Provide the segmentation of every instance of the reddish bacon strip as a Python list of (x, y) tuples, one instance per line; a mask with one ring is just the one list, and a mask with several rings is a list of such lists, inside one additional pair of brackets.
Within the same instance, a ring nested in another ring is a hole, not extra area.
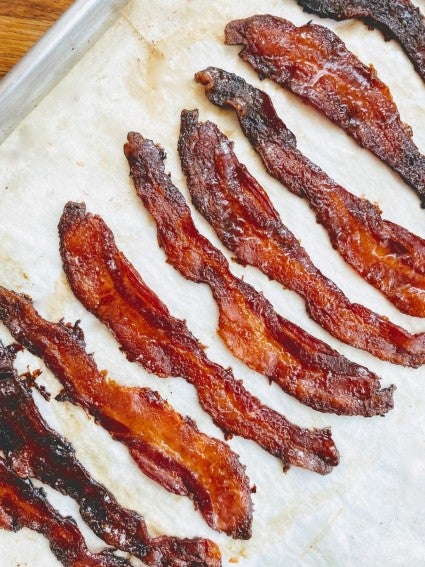
[(377, 206), (364, 199), (354, 196), (330, 178), (317, 166), (297, 150), (295, 137), (277, 115), (269, 96), (265, 93), (247, 84), (242, 78), (222, 70), (211, 67), (196, 74), (196, 80), (205, 86), (208, 99), (219, 107), (233, 109), (236, 113), (242, 130), (260, 156), (269, 174), (287, 186), (294, 194), (307, 200), (318, 220), (328, 232), (333, 246), (343, 257), (365, 280), (378, 289), (402, 311), (411, 315), (425, 317), (425, 240), (411, 233), (402, 227), (383, 219)]
[(86, 354), (82, 330), (77, 326), (71, 329), (61, 323), (57, 324), (46, 321), (37, 312), (28, 298), (0, 287), (0, 316), (16, 340), (34, 354), (41, 357), (63, 385), (64, 393), (60, 398), (78, 404), (94, 417), (115, 439), (125, 444), (142, 471), (171, 492), (191, 497), (209, 525), (213, 528), (239, 538), (249, 538), (252, 518), (252, 506), (248, 481), (243, 468), (227, 444), (200, 433), (193, 422), (179, 414), (155, 392), (146, 388), (132, 388), (122, 386), (108, 377), (105, 372), (99, 371), (92, 356)]
[(140, 134), (129, 133), (125, 150), (136, 191), (157, 222), (159, 243), (164, 249), (171, 264), (191, 281), (208, 283), (220, 310), (219, 333), (232, 352), (252, 368), (264, 374), (276, 382), (287, 392), (314, 409), (349, 415), (369, 415), (383, 414), (391, 408), (393, 387), (381, 391), (378, 378), (365, 368), (351, 362), (295, 325), (279, 316), (268, 301), (248, 284), (237, 278), (230, 272), (226, 258), (197, 231), (183, 197), (165, 173), (163, 164), (164, 154), (152, 141), (143, 139)]
[(165, 567), (171, 564), (216, 567), (220, 566), (220, 553), (213, 542), (199, 538), (191, 539), (181, 539), (164, 536), (155, 538), (149, 536), (144, 520), (140, 515), (133, 511), (121, 507), (110, 492), (93, 480), (75, 456), (74, 450), (70, 444), (47, 425), (41, 416), (25, 382), (19, 379), (13, 366), (16, 347), (4, 348), (0, 341), (0, 449), (4, 453), (8, 465), (21, 477), (36, 478), (76, 500), (79, 504), (81, 516), (99, 537), (113, 547), (128, 552), (155, 567)]
[(49, 540), (51, 550), (60, 562), (67, 567), (118, 567), (131, 566), (128, 561), (115, 555), (107, 550), (97, 554), (90, 553), (85, 544), (83, 537), (74, 521), (68, 517), (61, 516), (48, 502), (43, 491), (34, 487), (30, 481), (22, 479), (7, 466), (4, 460), (0, 456), (0, 528), (16, 532), (24, 527), (39, 532)]
[(317, 14), (322, 17), (329, 17), (339, 21), (354, 18), (362, 19), (368, 26), (380, 29), (387, 40), (395, 38), (408, 56), (419, 74), (425, 81), (425, 19), (418, 8), (408, 0), (297, 0), (299, 5), (304, 6), (304, 11)]
[(354, 138), (359, 145), (370, 150), (394, 170), (417, 191), (425, 208), (425, 156), (421, 155), (413, 140), (410, 128), (401, 121), (397, 108), (387, 87), (379, 80), (373, 67), (368, 68), (346, 49), (345, 44), (330, 30), (321, 26), (309, 24), (297, 28), (291, 23), (281, 18), (265, 15), (230, 22), (225, 29), (225, 42), (230, 45), (245, 45), (239, 56), (251, 64), (256, 71), (292, 91), (317, 108)]
[(233, 373), (210, 361), (206, 356), (203, 348), (190, 332), (184, 322), (171, 316), (167, 308), (161, 301), (146, 285), (134, 268), (117, 248), (112, 234), (100, 217), (87, 214), (84, 205), (68, 202), (59, 225), (62, 257), (65, 271), (71, 286), (78, 299), (108, 327), (120, 343), (128, 358), (137, 361), (150, 371), (162, 376), (181, 376), (196, 387), (201, 405), (212, 416), (215, 423), (228, 435), (236, 434), (255, 441), (272, 454), (282, 458), (286, 470), (291, 463), (323, 474), (329, 472), (338, 462), (338, 454), (330, 436), (330, 431), (308, 431), (292, 424), (279, 414), (263, 405), (243, 387), (242, 383), (234, 378)]
[(367, 351), (384, 360), (415, 367), (425, 363), (425, 333), (413, 335), (363, 306), (351, 303), (339, 288), (317, 269), (294, 235), (285, 226), (264, 190), (238, 160), (228, 139), (210, 122), (199, 124), (197, 111), (184, 111), (182, 115), (179, 149), (182, 165), (195, 206), (211, 224), (222, 242), (235, 254), (238, 261), (258, 267), (270, 278), (276, 280), (299, 294), (305, 301), (309, 315), (331, 334), (344, 342)]

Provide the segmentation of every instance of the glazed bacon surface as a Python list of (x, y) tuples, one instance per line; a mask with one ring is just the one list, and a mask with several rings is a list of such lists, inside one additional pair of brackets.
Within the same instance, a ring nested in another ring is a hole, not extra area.
[(125, 387), (112, 380), (105, 372), (99, 371), (92, 356), (86, 353), (82, 331), (76, 324), (72, 330), (61, 322), (57, 324), (46, 321), (38, 314), (29, 298), (0, 287), (0, 317), (16, 340), (34, 354), (42, 358), (47, 366), (57, 377), (64, 389), (59, 399), (72, 401), (83, 408), (117, 440), (125, 444), (142, 471), (165, 488), (179, 495), (186, 495), (193, 499), (208, 524), (213, 528), (239, 538), (250, 538), (252, 515), (252, 505), (248, 481), (244, 469), (227, 444), (199, 432), (193, 421), (180, 415), (155, 392), (147, 388)]
[(166, 155), (151, 141), (145, 139), (139, 134), (130, 132), (125, 150), (136, 191), (157, 223), (159, 243), (164, 249), (171, 264), (190, 280), (208, 284), (218, 305), (219, 311), (219, 333), (232, 352), (249, 366), (267, 376), (300, 401), (318, 410), (348, 415), (361, 415), (368, 416), (386, 413), (392, 406), (393, 387), (381, 390), (378, 378), (365, 368), (351, 362), (328, 346), (277, 314), (270, 303), (250, 285), (231, 274), (226, 258), (210, 242), (197, 231), (183, 197), (165, 173), (163, 161)]
[(67, 278), (77, 298), (109, 328), (121, 345), (129, 360), (136, 361), (150, 371), (163, 376), (181, 376), (196, 387), (200, 403), (226, 435), (236, 434), (255, 441), (267, 451), (283, 460), (285, 470), (291, 463), (323, 474), (331, 471), (332, 467), (338, 464), (338, 453), (333, 443), (329, 430), (308, 431), (292, 424), (281, 415), (265, 406), (244, 388), (242, 382), (235, 379), (231, 370), (226, 370), (208, 359), (201, 345), (190, 332), (184, 321), (172, 317), (167, 308), (145, 283), (135, 269), (117, 248), (112, 233), (100, 217), (86, 213), (84, 204), (67, 203), (59, 225), (62, 259)]
[(386, 39), (396, 39), (410, 59), (420, 76), (425, 80), (425, 19), (419, 9), (408, 0), (297, 0), (306, 12), (314, 13), (322, 17), (328, 17), (339, 21), (355, 18), (363, 20), (368, 26), (380, 29)]
[(425, 317), (425, 240), (411, 233), (403, 227), (383, 219), (377, 206), (346, 191), (297, 149), (296, 138), (277, 115), (270, 98), (266, 93), (255, 88), (236, 75), (217, 68), (211, 67), (196, 74), (196, 80), (204, 86), (209, 100), (217, 106), (234, 110), (244, 133), (260, 156), (268, 172), (296, 195), (307, 200), (317, 219), (328, 232), (333, 246), (341, 255), (363, 278), (380, 291), (401, 311), (413, 316)]
[(15, 532), (25, 527), (38, 532), (48, 539), (52, 552), (65, 567), (130, 567), (130, 563), (126, 559), (120, 558), (108, 551), (95, 554), (90, 552), (87, 548), (82, 535), (74, 521), (68, 517), (61, 516), (50, 504), (46, 498), (43, 490), (35, 487), (30, 481), (20, 478), (6, 463), (0, 456), (0, 528)]
[(111, 493), (93, 479), (76, 458), (74, 449), (67, 441), (48, 426), (42, 417), (24, 380), (19, 379), (13, 365), (16, 348), (13, 346), (6, 348), (0, 343), (0, 449), (5, 456), (7, 465), (22, 478), (35, 478), (76, 500), (79, 504), (81, 516), (97, 535), (113, 548), (128, 552), (142, 560), (145, 564), (157, 567), (166, 567), (170, 565), (190, 566), (194, 564), (207, 567), (218, 567), (220, 563), (220, 553), (213, 542), (199, 538), (183, 539), (164, 536), (150, 538), (143, 518), (135, 512), (121, 507)]
[(413, 140), (410, 128), (401, 121), (398, 111), (387, 86), (380, 81), (374, 69), (366, 66), (347, 50), (344, 43), (330, 30), (319, 25), (309, 24), (297, 27), (285, 19), (267, 15), (232, 21), (227, 25), (225, 31), (225, 44), (245, 46), (238, 55), (251, 65), (261, 76), (269, 78), (303, 98), (352, 136), (359, 145), (370, 150), (401, 176), (419, 195), (423, 207), (425, 207), (425, 157), (419, 151)]
[(334, 336), (351, 345), (365, 350), (382, 359), (395, 363), (416, 367), (425, 362), (425, 333), (413, 335), (363, 306), (351, 303), (339, 288), (317, 269), (304, 249), (296, 238), (282, 222), (280, 217), (264, 190), (237, 159), (230, 142), (213, 123), (199, 124), (197, 111), (184, 111), (182, 115), (182, 121), (179, 148), (182, 165), (194, 205), (211, 224), (222, 242), (234, 253), (239, 262), (256, 266), (268, 276), (296, 292), (305, 300), (308, 313), (313, 319)]

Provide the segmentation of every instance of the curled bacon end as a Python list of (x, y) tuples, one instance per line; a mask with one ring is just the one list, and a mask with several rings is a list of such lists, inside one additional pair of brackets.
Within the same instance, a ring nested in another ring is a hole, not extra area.
[(196, 80), (204, 86), (208, 99), (217, 106), (234, 110), (244, 133), (261, 158), (269, 174), (277, 179), (296, 195), (306, 199), (319, 221), (328, 232), (333, 246), (342, 256), (363, 278), (380, 291), (403, 312), (420, 317), (425, 317), (425, 240), (398, 225), (383, 219), (377, 206), (348, 192), (308, 159), (297, 149), (296, 138), (277, 115), (270, 98), (266, 93), (255, 88), (236, 75), (217, 68), (210, 67), (194, 75)]
[[(208, 360), (201, 345), (190, 332), (184, 321), (172, 317), (167, 308), (145, 283), (129, 262), (117, 248), (112, 233), (100, 217), (86, 213), (84, 205), (69, 202), (65, 207), (59, 226), (62, 258), (65, 271), (74, 293), (87, 308), (105, 323), (120, 343), (129, 360), (134, 360), (143, 365), (147, 370), (163, 376), (181, 376), (196, 387), (200, 403), (226, 435), (239, 435), (255, 441), (272, 454), (281, 458), (286, 469), (291, 463), (323, 474), (331, 471), (333, 466), (338, 465), (338, 454), (329, 430), (308, 431), (292, 424), (282, 416), (264, 405), (247, 391), (231, 372)], [(88, 250), (91, 261), (87, 260)]]
[(354, 18), (363, 20), (367, 26), (376, 28), (381, 30), (386, 40), (396, 39), (411, 61), (419, 75), (425, 80), (425, 19), (418, 7), (415, 6), (408, 0), (297, 0), (299, 5), (303, 7), (305, 12), (314, 13), (322, 17), (328, 17), (340, 21)]
[(285, 19), (267, 15), (232, 21), (227, 24), (225, 31), (225, 44), (245, 46), (238, 56), (248, 63), (262, 76), (267, 77), (298, 95), (318, 109), (355, 139), (360, 146), (367, 148), (399, 174), (418, 194), (425, 209), (425, 157), (419, 151), (413, 140), (410, 128), (401, 121), (398, 111), (387, 86), (380, 81), (374, 69), (361, 63), (356, 56), (346, 49), (345, 44), (330, 30), (322, 26), (311, 24), (297, 27)]
[(97, 535), (114, 548), (128, 552), (154, 567), (165, 567), (172, 564), (190, 565), (194, 564), (206, 567), (220, 567), (220, 554), (214, 543), (200, 538), (182, 539), (165, 536), (154, 538), (149, 536), (143, 517), (135, 512), (121, 507), (110, 492), (92, 478), (76, 458), (73, 447), (63, 438), (51, 429), (42, 418), (25, 382), (19, 379), (13, 365), (16, 345), (6, 348), (0, 343), (0, 448), (3, 452), (7, 462), (19, 476), (35, 478), (76, 500), (79, 504), (81, 516)]
[(236, 538), (246, 539), (250, 537), (252, 517), (252, 505), (248, 480), (243, 466), (227, 444), (199, 432), (193, 421), (180, 415), (155, 392), (147, 388), (124, 387), (108, 377), (105, 372), (99, 371), (92, 356), (85, 353), (83, 331), (77, 326), (72, 329), (61, 323), (56, 324), (44, 320), (34, 308), (29, 298), (0, 287), (0, 317), (16, 340), (34, 354), (40, 357), (63, 385), (64, 392), (59, 399), (72, 401), (86, 410), (117, 440), (125, 444), (142, 471), (171, 492), (191, 497), (209, 525)]
[[(361, 415), (368, 416), (386, 413), (393, 405), (392, 396), (394, 387), (381, 390), (378, 378), (366, 369), (349, 361), (322, 342), (309, 335), (300, 328), (279, 316), (268, 301), (251, 286), (233, 275), (223, 254), (198, 232), (193, 222), (190, 211), (183, 197), (164, 170), (164, 152), (151, 141), (136, 133), (129, 133), (125, 150), (136, 191), (156, 221), (159, 243), (164, 249), (171, 264), (191, 281), (207, 283), (211, 288), (219, 309), (219, 333), (232, 352), (249, 366), (274, 380), (287, 392), (302, 402), (318, 410), (348, 415)], [(180, 138), (180, 150), (184, 140)]]
[(46, 537), (49, 541), (51, 550), (60, 562), (67, 567), (118, 567), (131, 566), (127, 559), (119, 558), (109, 551), (93, 554), (87, 549), (83, 537), (76, 524), (71, 518), (62, 516), (49, 504), (42, 489), (34, 487), (31, 481), (22, 479), (5, 463), (4, 459), (0, 457), (0, 528), (12, 531), (17, 531), (24, 527), (38, 532)]

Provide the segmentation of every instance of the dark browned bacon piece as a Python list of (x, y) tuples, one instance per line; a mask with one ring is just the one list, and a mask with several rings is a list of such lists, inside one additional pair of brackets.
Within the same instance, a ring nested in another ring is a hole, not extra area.
[(5, 462), (0, 456), (0, 528), (15, 532), (25, 527), (38, 532), (46, 537), (49, 541), (51, 550), (57, 558), (65, 567), (118, 567), (131, 566), (126, 559), (120, 558), (108, 551), (95, 554), (90, 552), (87, 548), (82, 535), (74, 521), (68, 517), (63, 517), (49, 504), (42, 489), (36, 488), (30, 481), (20, 478)]
[(322, 112), (354, 138), (359, 145), (370, 150), (394, 170), (419, 193), (423, 208), (425, 205), (425, 157), (419, 151), (413, 140), (410, 128), (401, 121), (398, 111), (387, 86), (379, 80), (373, 67), (367, 67), (354, 55), (346, 49), (345, 44), (330, 30), (322, 26), (310, 24), (298, 27), (284, 19), (268, 15), (263, 15), (230, 22), (226, 27), (225, 40), (228, 45), (244, 45), (239, 57), (251, 64), (261, 76), (269, 78), (298, 95)]
[(139, 133), (129, 133), (125, 151), (130, 167), (130, 172), (138, 194), (157, 222), (159, 244), (164, 248), (171, 264), (190, 280), (209, 284), (219, 308), (219, 333), (232, 352), (252, 368), (264, 374), (277, 383), (287, 392), (314, 409), (348, 415), (366, 415), (385, 414), (392, 406), (393, 387), (381, 390), (378, 378), (365, 368), (351, 362), (323, 343), (277, 314), (270, 303), (250, 285), (231, 274), (226, 258), (210, 242), (197, 231), (183, 197), (164, 170), (164, 154), (152, 141), (144, 139)]
[(305, 301), (309, 315), (335, 337), (351, 345), (365, 350), (384, 360), (415, 367), (425, 363), (425, 333), (413, 335), (360, 304), (353, 304), (333, 282), (327, 278), (317, 269), (300, 243), (282, 222), (265, 191), (238, 160), (229, 141), (212, 122), (199, 124), (197, 111), (189, 112), (183, 112), (179, 148), (182, 165), (195, 206), (211, 224), (222, 242), (234, 253), (239, 262), (256, 266), (270, 278), (278, 281), (299, 294)]
[(233, 109), (236, 113), (242, 130), (260, 156), (269, 174), (276, 178), (298, 196), (306, 199), (319, 221), (328, 232), (333, 246), (342, 256), (363, 278), (380, 291), (403, 312), (420, 317), (425, 317), (425, 240), (409, 232), (405, 228), (383, 219), (377, 206), (348, 192), (329, 177), (298, 150), (295, 137), (278, 116), (268, 95), (248, 84), (240, 77), (217, 68), (211, 67), (196, 74), (196, 80), (205, 86), (207, 98), (219, 107)]
[(396, 39), (410, 59), (420, 76), (425, 80), (425, 19), (418, 8), (413, 5), (409, 0), (297, 0), (306, 12), (314, 13), (322, 17), (328, 17), (339, 21), (356, 18), (364, 21), (368, 26), (380, 29), (386, 39)]
[(29, 390), (24, 381), (19, 379), (13, 366), (14, 355), (17, 349), (13, 346), (6, 348), (0, 343), (0, 449), (5, 456), (6, 462), (18, 476), (35, 478), (76, 500), (79, 504), (81, 516), (99, 537), (112, 547), (128, 552), (154, 567), (166, 567), (170, 565), (216, 567), (220, 566), (220, 553), (213, 542), (201, 538), (183, 539), (164, 536), (150, 538), (143, 518), (135, 512), (121, 507), (110, 492), (103, 486), (93, 480), (75, 456), (74, 449), (66, 440), (51, 429), (41, 416)]
[(55, 324), (44, 320), (34, 308), (29, 298), (0, 287), (0, 317), (16, 340), (32, 353), (41, 358), (62, 384), (64, 390), (59, 399), (72, 401), (83, 408), (117, 440), (125, 444), (142, 471), (167, 489), (177, 494), (191, 497), (209, 525), (213, 528), (239, 538), (249, 538), (252, 519), (252, 506), (248, 481), (244, 469), (227, 444), (199, 432), (193, 421), (180, 415), (155, 392), (147, 388), (125, 387), (108, 377), (105, 371), (99, 371), (92, 356), (86, 353), (82, 330), (77, 325), (72, 329), (62, 323)]
[(83, 305), (105, 323), (120, 343), (128, 358), (136, 361), (150, 371), (163, 376), (181, 376), (196, 387), (201, 405), (213, 418), (215, 423), (228, 435), (236, 434), (255, 441), (272, 454), (281, 458), (286, 469), (291, 463), (323, 474), (329, 472), (338, 462), (338, 453), (332, 441), (329, 430), (309, 431), (293, 425), (282, 416), (264, 405), (244, 388), (242, 383), (234, 378), (233, 373), (210, 361), (206, 356), (202, 346), (192, 335), (184, 322), (171, 316), (167, 308), (145, 283), (123, 254), (116, 247), (112, 233), (100, 217), (86, 213), (84, 204), (67, 203), (59, 227), (63, 265), (72, 289)]

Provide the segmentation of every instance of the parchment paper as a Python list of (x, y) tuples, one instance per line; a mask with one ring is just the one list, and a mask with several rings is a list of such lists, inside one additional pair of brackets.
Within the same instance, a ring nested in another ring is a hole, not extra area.
[[(300, 25), (312, 19), (335, 30), (364, 63), (373, 63), (381, 79), (389, 85), (402, 117), (412, 128), (417, 145), (425, 152), (425, 87), (397, 43), (383, 41), (381, 34), (353, 21), (337, 23), (304, 14), (294, 1), (132, 0), (118, 21), (0, 148), (0, 284), (32, 296), (36, 307), (49, 320), (81, 321), (88, 345), (98, 364), (123, 384), (146, 385), (160, 392), (177, 410), (194, 418), (202, 431), (223, 439), (221, 432), (199, 406), (194, 388), (179, 378), (159, 379), (127, 361), (108, 331), (75, 300), (63, 276), (58, 249), (57, 223), (67, 200), (85, 201), (90, 212), (100, 214), (115, 233), (117, 244), (175, 316), (186, 319), (190, 329), (207, 347), (210, 358), (232, 368), (254, 394), (296, 423), (312, 428), (330, 425), (341, 454), (341, 464), (327, 477), (294, 468), (283, 475), (281, 463), (251, 442), (235, 437), (229, 443), (246, 465), (251, 482), (255, 486), (253, 536), (250, 541), (236, 541), (209, 529), (188, 498), (172, 495), (142, 474), (123, 445), (114, 441), (81, 410), (68, 403), (48, 402), (33, 393), (47, 421), (74, 444), (78, 457), (96, 479), (109, 487), (121, 504), (142, 512), (153, 534), (209, 537), (220, 545), (225, 566), (238, 564), (242, 567), (395, 565), (425, 565), (425, 518), (423, 512), (425, 485), (425, 371), (394, 366), (337, 341), (307, 317), (302, 299), (253, 269), (231, 264), (232, 271), (246, 279), (271, 300), (277, 311), (357, 362), (380, 374), (383, 385), (396, 384), (395, 409), (384, 418), (350, 418), (321, 414), (301, 405), (232, 356), (216, 334), (217, 310), (208, 287), (185, 281), (166, 261), (157, 244), (155, 225), (135, 195), (122, 149), (128, 130), (136, 130), (162, 144), (168, 154), (167, 165), (177, 186), (188, 196), (176, 153), (180, 110), (199, 107), (201, 120), (212, 119), (234, 141), (237, 155), (266, 189), (283, 220), (300, 239), (316, 264), (354, 301), (358, 301), (414, 332), (425, 331), (425, 321), (404, 315), (358, 276), (331, 248), (326, 232), (318, 225), (307, 205), (269, 177), (241, 133), (233, 113), (218, 110), (205, 100), (203, 88), (193, 81), (193, 73), (211, 64), (237, 73), (269, 93), (281, 117), (295, 134), (301, 150), (350, 191), (379, 203), (385, 218), (398, 222), (425, 238), (425, 215), (414, 192), (384, 165), (318, 113), (267, 80), (261, 83), (253, 71), (237, 57), (238, 48), (223, 45), (223, 29), (229, 20), (263, 12), (281, 15)], [(58, 565), (43, 537), (25, 529), (15, 534), (0, 530), (1, 566), (37, 567)], [(81, 526), (91, 549), (100, 549), (103, 545), (80, 520), (75, 502), (48, 489), (49, 498), (63, 513), (72, 514)], [(39, 360), (24, 352), (18, 357), (19, 370), (42, 368), (40, 380), (54, 395), (60, 386)], [(201, 216), (193, 211), (197, 227), (231, 258)], [(11, 339), (1, 324), (0, 337), (8, 343)], [(416, 2), (425, 11), (425, 2)]]

